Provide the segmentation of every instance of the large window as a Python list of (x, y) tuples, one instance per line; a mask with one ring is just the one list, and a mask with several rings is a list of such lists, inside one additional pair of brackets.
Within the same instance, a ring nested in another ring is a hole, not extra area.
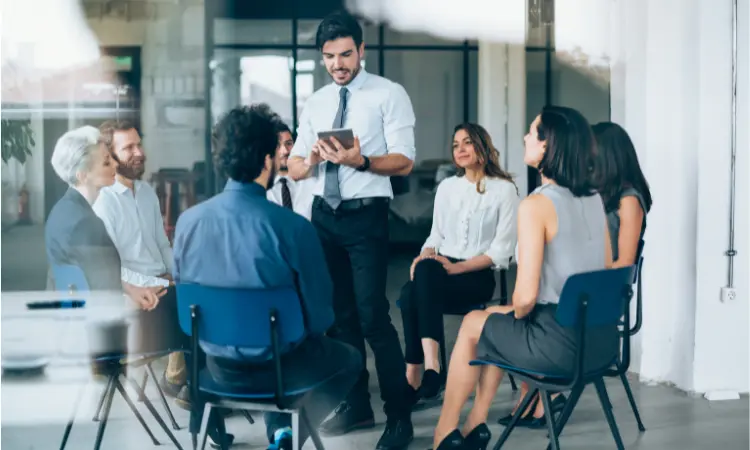
[[(221, 114), (238, 105), (262, 102), (268, 103), (292, 127), (296, 128), (307, 98), (318, 89), (331, 82), (315, 43), (315, 33), (322, 17), (341, 6), (343, 2), (332, 0), (313, 2), (278, 0), (259, 8), (244, 8), (242, 3), (226, 3), (231, 6), (207, 7), (206, 62), (211, 71), (210, 112), (206, 117), (208, 130)], [(438, 159), (450, 159), (450, 133), (457, 123), (477, 119), (477, 43), (468, 41), (453, 41), (418, 33), (404, 33), (382, 25), (362, 22), (365, 44), (363, 65), (368, 72), (386, 77), (403, 85), (410, 96), (416, 115), (417, 162)], [(213, 190), (213, 170), (209, 167), (209, 188)], [(207, 165), (212, 163), (207, 153)]]

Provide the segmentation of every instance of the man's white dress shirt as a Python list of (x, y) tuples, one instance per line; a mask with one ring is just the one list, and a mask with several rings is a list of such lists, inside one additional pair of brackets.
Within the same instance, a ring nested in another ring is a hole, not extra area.
[(275, 178), (273, 187), (267, 191), (267, 196), (268, 200), (279, 205), (283, 206), (282, 187), (281, 179), (286, 178), (292, 201), (292, 210), (309, 220), (311, 219), (313, 198), (312, 189), (317, 180), (316, 178), (308, 178), (296, 181), (285, 175), (280, 175)]
[(165, 273), (172, 273), (173, 258), (171, 246), (165, 231), (158, 198), (154, 190), (149, 184), (142, 181), (135, 181), (134, 192), (117, 180), (113, 185), (102, 189), (93, 207), (94, 211), (102, 220), (120, 255), (122, 266), (121, 270), (122, 280), (133, 285), (146, 287), (155, 286), (169, 286), (168, 280), (157, 277)]
[(452, 176), (442, 181), (438, 186), (435, 197), (432, 230), (422, 249), (432, 248), (442, 255), (465, 260), (484, 254), (490, 257), (496, 269), (507, 268), (517, 242), (517, 210), (520, 201), (516, 187), (512, 182), (495, 178), (485, 178), (485, 193), (477, 193), (476, 184), (469, 181), (464, 177)]
[[(318, 139), (317, 132), (331, 130), (338, 109), (340, 89), (345, 88), (349, 90), (344, 118), (344, 128), (351, 128), (355, 136), (359, 137), (362, 155), (370, 157), (396, 153), (403, 154), (411, 160), (415, 158), (414, 128), (415, 118), (412, 105), (408, 95), (402, 86), (385, 78), (368, 73), (363, 68), (348, 85), (342, 87), (332, 83), (318, 90), (308, 99), (301, 115), (298, 130), (298, 137), (290, 155), (307, 158), (313, 145)], [(341, 196), (343, 200), (373, 197), (393, 197), (392, 190), (389, 177), (369, 172), (359, 172), (354, 168), (342, 165), (338, 169)], [(313, 195), (322, 196), (325, 183), (325, 161), (320, 164), (315, 182), (311, 183)]]

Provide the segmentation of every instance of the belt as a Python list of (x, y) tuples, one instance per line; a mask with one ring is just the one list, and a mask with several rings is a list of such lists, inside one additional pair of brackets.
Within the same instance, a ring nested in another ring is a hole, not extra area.
[(315, 196), (313, 203), (313, 206), (333, 213), (346, 211), (350, 212), (359, 210), (366, 207), (376, 205), (387, 205), (390, 200), (388, 197), (371, 197), (355, 199), (343, 200), (336, 209), (332, 208), (321, 196)]

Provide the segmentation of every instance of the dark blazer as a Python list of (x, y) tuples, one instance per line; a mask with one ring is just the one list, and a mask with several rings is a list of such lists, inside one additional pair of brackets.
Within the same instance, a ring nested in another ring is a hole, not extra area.
[(48, 264), (53, 265), (75, 265), (83, 270), (91, 290), (122, 290), (120, 257), (100, 218), (96, 215), (87, 200), (75, 189), (69, 188), (65, 194), (53, 207), (48, 217), (45, 227), (45, 241)]

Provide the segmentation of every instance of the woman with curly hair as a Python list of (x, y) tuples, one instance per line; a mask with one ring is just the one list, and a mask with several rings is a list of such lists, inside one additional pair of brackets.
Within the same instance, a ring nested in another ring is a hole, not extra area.
[(435, 198), (432, 229), (420, 253), (412, 262), (409, 282), (404, 286), (400, 300), (405, 338), (405, 355), (408, 382), (417, 390), (419, 398), (436, 398), (443, 383), (438, 356), (439, 342), (443, 337), (443, 312), (454, 310), (465, 311), (475, 305), (490, 301), (495, 288), (494, 269), (507, 268), (516, 243), (516, 211), (518, 204), (518, 191), (510, 175), (499, 166), (498, 158), (499, 154), (486, 130), (478, 124), (467, 123), (455, 126), (452, 147), (453, 159), (458, 174), (439, 183)]

